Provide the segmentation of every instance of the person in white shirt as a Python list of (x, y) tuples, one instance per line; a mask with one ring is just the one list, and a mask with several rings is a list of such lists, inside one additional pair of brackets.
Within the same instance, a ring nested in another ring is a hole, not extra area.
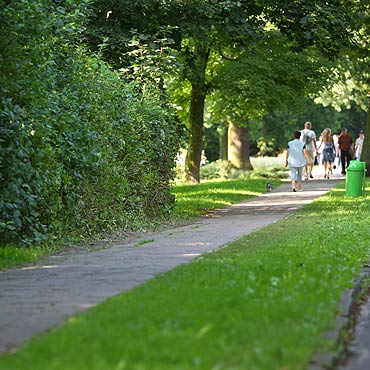
[(314, 131), (312, 130), (312, 126), (311, 122), (307, 121), (304, 125), (305, 128), (301, 131), (301, 136), (300, 140), (305, 144), (306, 149), (308, 158), (307, 165), (305, 165), (305, 177), (307, 181), (310, 177), (311, 179), (313, 178), (312, 171), (313, 170), (315, 154), (317, 149), (316, 140), (316, 135)]
[(302, 190), (302, 179), (303, 169), (309, 159), (305, 148), (305, 144), (300, 139), (301, 135), (301, 131), (296, 131), (294, 134), (295, 140), (289, 141), (286, 153), (286, 162), (285, 167), (290, 166), (292, 191), (296, 193), (296, 184), (298, 190)]
[(360, 161), (363, 146), (364, 138), (364, 131), (362, 130), (359, 131), (359, 136), (355, 141), (355, 155), (356, 159)]
[(340, 168), (341, 164), (340, 159), (340, 153), (338, 140), (339, 138), (338, 134), (333, 134), (333, 138), (335, 151), (335, 159), (333, 167), (333, 169)]

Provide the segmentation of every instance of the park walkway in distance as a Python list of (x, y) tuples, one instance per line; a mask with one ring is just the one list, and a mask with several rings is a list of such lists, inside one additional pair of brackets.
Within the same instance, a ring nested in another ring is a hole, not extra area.
[(339, 175), (330, 180), (324, 180), (320, 173), (320, 178), (304, 182), (303, 191), (292, 193), (289, 181), (272, 191), (220, 210), (214, 211), (198, 219), (193, 224), (159, 232), (141, 234), (135, 240), (114, 242), (111, 247), (93, 252), (80, 252), (49, 257), (25, 267), (0, 272), (0, 354), (18, 346), (28, 338), (59, 325), (70, 316), (94, 306), (106, 299), (143, 283), (156, 275), (188, 262), (202, 254), (219, 248), (256, 230), (281, 219), (326, 193), (342, 179)]

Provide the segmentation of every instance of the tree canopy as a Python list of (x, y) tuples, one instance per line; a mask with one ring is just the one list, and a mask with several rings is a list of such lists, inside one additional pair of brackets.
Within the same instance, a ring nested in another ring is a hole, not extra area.
[[(69, 229), (87, 234), (110, 220), (109, 227), (126, 227), (128, 220), (164, 213), (170, 208), (170, 183), (173, 177), (174, 158), (182, 140), (182, 123), (188, 126), (186, 173), (188, 181), (200, 182), (200, 162), (204, 141), (204, 120), (223, 128), (229, 124), (249, 155), (249, 130), (261, 129), (261, 135), (275, 133), (274, 122), (279, 119), (292, 124), (287, 110), (302, 111), (314, 101), (338, 109), (369, 110), (369, 7), (369, 1), (351, 0), (318, 1), (254, 0), (143, 0), (59, 1), (2, 0), (0, 14), (0, 84), (2, 109), (0, 113), (0, 237), (7, 243), (20, 240), (26, 244), (40, 241)], [(370, 120), (368, 115), (363, 156), (370, 166)], [(175, 106), (182, 108), (182, 114), (176, 114)]]
[[(172, 42), (171, 48), (177, 51), (176, 57), (173, 61), (179, 77), (187, 80), (191, 86), (188, 109), (189, 113), (189, 138), (187, 164), (188, 180), (199, 182), (199, 165), (203, 139), (203, 128), (205, 101), (213, 87), (209, 64), (215, 55), (225, 59), (233, 58), (237, 55), (245, 55), (247, 60), (240, 63), (248, 63), (248, 57), (257, 47), (265, 42), (267, 32), (273, 26), (288, 38), (292, 52), (298, 53), (311, 47), (326, 57), (333, 59), (337, 57), (342, 47), (350, 45), (352, 36), (351, 19), (348, 15), (350, 3), (338, 0), (333, 2), (321, 1), (312, 2), (302, 1), (288, 2), (280, 0), (261, 1), (174, 1), (144, 0), (133, 3), (126, 0), (106, 0), (95, 4), (95, 15), (89, 23), (93, 30), (90, 40), (94, 46), (103, 45), (103, 55), (116, 66), (123, 66), (126, 62), (128, 40), (133, 29), (149, 38), (162, 33), (163, 37)], [(249, 93), (263, 93), (261, 79), (248, 82), (249, 87), (253, 86)], [(275, 74), (271, 81), (276, 89), (280, 89), (280, 84)], [(264, 76), (265, 81), (274, 74), (270, 73)], [(285, 80), (284, 92), (288, 93), (288, 86)]]

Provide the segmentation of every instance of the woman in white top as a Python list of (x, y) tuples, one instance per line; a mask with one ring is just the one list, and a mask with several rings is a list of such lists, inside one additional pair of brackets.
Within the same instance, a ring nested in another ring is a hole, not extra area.
[(359, 137), (356, 139), (355, 144), (355, 153), (356, 159), (360, 161), (362, 150), (364, 139), (364, 132), (365, 131), (361, 130), (359, 132)]
[(301, 135), (301, 131), (296, 131), (294, 134), (295, 140), (289, 141), (286, 156), (286, 163), (285, 167), (290, 167), (292, 184), (292, 191), (296, 193), (296, 183), (298, 190), (302, 190), (302, 177), (303, 169), (309, 160), (307, 157), (307, 153), (305, 147), (305, 143), (300, 140)]

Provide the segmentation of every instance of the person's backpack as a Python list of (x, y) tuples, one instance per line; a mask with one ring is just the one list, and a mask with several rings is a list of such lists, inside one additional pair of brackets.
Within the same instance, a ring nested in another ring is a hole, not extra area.
[(304, 132), (306, 131), (302, 131), (303, 137), (302, 136), (302, 141), (307, 145), (311, 144), (312, 140), (312, 136), (309, 135), (310, 131)]

